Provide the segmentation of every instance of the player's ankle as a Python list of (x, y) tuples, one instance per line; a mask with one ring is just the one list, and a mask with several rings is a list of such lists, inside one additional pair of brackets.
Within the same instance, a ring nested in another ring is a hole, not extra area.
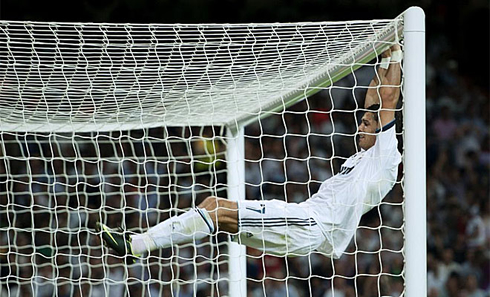
[(143, 234), (130, 235), (131, 241), (131, 248), (132, 254), (136, 256), (157, 249), (157, 247), (153, 239), (146, 233), (141, 233)]

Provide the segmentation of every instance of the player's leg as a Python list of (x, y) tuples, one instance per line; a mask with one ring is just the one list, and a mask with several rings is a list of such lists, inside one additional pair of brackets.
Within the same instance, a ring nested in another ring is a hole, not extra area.
[(140, 234), (125, 236), (120, 231), (109, 228), (101, 223), (97, 223), (97, 230), (101, 232), (106, 245), (115, 250), (117, 254), (122, 255), (130, 254), (135, 255), (140, 254), (161, 248), (165, 248), (173, 245), (185, 243), (201, 239), (213, 233), (219, 226), (220, 230), (232, 232), (237, 229), (237, 211), (236, 203), (222, 198), (214, 197), (208, 197), (199, 206), (188, 211), (183, 214), (164, 221)]
[(102, 238), (106, 245), (114, 250), (116, 254), (120, 256), (124, 256), (129, 255), (130, 257), (126, 258), (127, 262), (131, 263), (135, 263), (135, 257), (138, 257), (139, 255), (134, 253), (132, 249), (131, 240), (129, 234), (120, 228), (116, 229), (112, 229), (105, 225), (100, 222), (96, 222), (96, 231), (101, 233)]
[(216, 197), (207, 197), (199, 206), (199, 208), (204, 209), (208, 212), (215, 228), (221, 231), (232, 233), (238, 233), (238, 209), (237, 202), (222, 198)]
[(239, 232), (238, 236), (234, 236), (233, 240), (250, 247), (263, 251), (269, 254), (284, 256), (292, 256), (307, 255), (320, 246), (324, 241), (324, 236), (317, 222), (313, 217), (314, 209), (311, 208), (304, 204), (288, 203), (281, 200), (267, 200), (255, 201), (247, 200), (239, 202)]

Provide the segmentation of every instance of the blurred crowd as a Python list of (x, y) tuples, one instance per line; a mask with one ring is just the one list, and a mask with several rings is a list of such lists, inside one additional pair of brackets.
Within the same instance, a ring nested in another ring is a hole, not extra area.
[(490, 224), (489, 177), (490, 159), (489, 120), (490, 104), (488, 88), (480, 87), (467, 77), (458, 74), (458, 64), (455, 60), (447, 59), (450, 50), (444, 37), (440, 36), (438, 42), (428, 48), (427, 108), (427, 178), (428, 222), (428, 282), (429, 296), (488, 296), (490, 292)]

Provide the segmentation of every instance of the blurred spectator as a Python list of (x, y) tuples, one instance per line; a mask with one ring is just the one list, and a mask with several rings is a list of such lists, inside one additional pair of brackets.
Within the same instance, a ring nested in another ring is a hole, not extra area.
[(439, 264), (438, 270), (442, 281), (446, 284), (450, 276), (454, 273), (459, 273), (461, 268), (461, 267), (458, 263), (454, 261), (454, 252), (451, 248), (447, 247), (443, 250), (442, 256), (442, 260)]
[(470, 213), (470, 217), (467, 223), (466, 228), (466, 236), (468, 241), (467, 244), (468, 248), (473, 249), (479, 249), (483, 248), (486, 240), (485, 235), (485, 227), (484, 222), (479, 213), (479, 207), (480, 206), (476, 205), (471, 206), (469, 211)]
[(323, 296), (324, 297), (353, 297), (357, 295), (352, 287), (347, 285), (347, 281), (343, 278), (338, 277), (333, 279), (333, 286), (327, 290)]
[(455, 133), (457, 128), (457, 124), (455, 118), (451, 114), (449, 106), (445, 105), (440, 109), (440, 114), (433, 123), (432, 128), (439, 141), (447, 141), (451, 139)]
[(429, 253), (427, 257), (427, 270), (428, 268), (427, 275), (428, 278), (427, 283), (427, 289), (430, 296), (438, 296), (442, 290), (445, 284), (444, 275), (442, 275), (440, 267), (439, 262), (433, 255)]
[(471, 274), (466, 277), (466, 283), (464, 288), (461, 293), (461, 295), (468, 297), (484, 297), (489, 296), (483, 290), (478, 287), (478, 282), (477, 277), (473, 274)]

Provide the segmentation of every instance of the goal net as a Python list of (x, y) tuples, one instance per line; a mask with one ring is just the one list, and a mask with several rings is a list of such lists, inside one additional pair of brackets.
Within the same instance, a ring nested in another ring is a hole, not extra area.
[[(209, 195), (239, 199), (280, 199), (289, 202), (301, 202), (315, 193), (322, 181), (337, 173), (343, 161), (357, 150), (356, 133), (366, 91), (380, 61), (380, 52), (403, 39), (403, 16), (390, 20), (273, 24), (102, 24), (84, 23), (0, 22), (0, 296), (244, 296), (243, 287), (252, 296), (363, 296), (404, 295), (403, 176), (398, 177), (394, 188), (381, 204), (365, 215), (349, 247), (337, 261), (317, 251), (303, 257), (276, 257), (250, 248), (246, 250), (229, 242), (228, 234), (219, 232), (202, 240), (155, 251), (132, 265), (106, 249), (94, 228), (97, 221), (138, 233), (197, 205)], [(401, 142), (401, 121), (396, 130)]]

